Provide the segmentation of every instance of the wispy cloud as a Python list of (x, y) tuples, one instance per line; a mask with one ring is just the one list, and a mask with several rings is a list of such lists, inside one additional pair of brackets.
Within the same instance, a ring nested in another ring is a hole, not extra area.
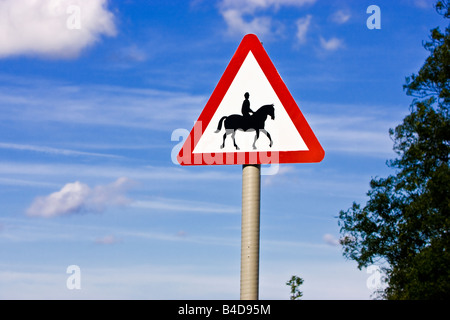
[(123, 240), (114, 235), (109, 235), (102, 237), (94, 239), (96, 244), (105, 245), (111, 245), (121, 243)]
[(54, 188), (59, 185), (58, 184), (49, 182), (32, 180), (23, 179), (11, 178), (5, 178), (1, 177), (0, 180), (0, 184), (5, 185), (13, 186), (32, 187), (49, 187)]
[(307, 15), (306, 17), (300, 18), (296, 21), (297, 30), (296, 37), (299, 44), (304, 44), (306, 41), (306, 36), (310, 26), (312, 17), (311, 15)]
[(3, 107), (0, 119), (17, 122), (45, 122), (50, 121), (61, 123), (129, 127), (171, 131), (179, 126), (191, 126), (206, 101), (206, 97), (180, 92), (171, 92), (159, 90), (96, 85), (92, 86), (76, 86), (68, 84), (54, 82), (43, 85), (38, 78), (33, 81), (28, 81), (26, 86), (22, 84), (16, 85), (9, 83), (0, 83), (0, 103)]
[(184, 231), (173, 233), (148, 231), (128, 230), (124, 230), (120, 232), (119, 231), (119, 235), (127, 238), (132, 238), (139, 239), (145, 241), (162, 241), (175, 242), (192, 243), (201, 244), (207, 246), (226, 246), (239, 247), (239, 238), (225, 236), (211, 235), (194, 235), (188, 234)]
[(240, 10), (245, 13), (254, 12), (257, 10), (263, 10), (271, 8), (275, 10), (279, 10), (281, 6), (286, 6), (301, 7), (309, 4), (313, 4), (318, 0), (255, 0), (222, 0), (219, 7), (226, 8), (235, 8)]
[[(171, 92), (159, 90), (96, 85), (92, 86), (76, 86), (68, 84), (51, 82), (43, 85), (38, 78), (33, 81), (29, 80), (26, 86), (24, 84), (14, 85), (9, 82), (0, 84), (0, 103), (3, 107), (0, 119), (22, 122), (45, 122), (50, 121), (62, 123), (129, 127), (171, 131), (181, 125), (192, 125), (205, 103), (206, 97), (180, 92)], [(47, 151), (57, 151), (48, 149)]]
[(239, 213), (241, 209), (236, 207), (227, 205), (223, 205), (215, 203), (194, 201), (176, 199), (160, 198), (155, 198), (151, 200), (135, 201), (132, 205), (133, 207), (150, 209), (162, 211), (192, 212), (199, 213), (219, 213), (232, 214)]
[(36, 198), (25, 213), (30, 216), (49, 218), (57, 216), (72, 214), (83, 212), (98, 212), (103, 211), (106, 207), (112, 205), (114, 206), (127, 204), (131, 201), (125, 196), (125, 192), (133, 185), (133, 181), (127, 178), (123, 177), (118, 179), (114, 182), (108, 185), (101, 185), (91, 188), (87, 185), (78, 181), (66, 184), (62, 189), (47, 196)]
[(35, 264), (27, 266), (19, 265), (2, 265), (0, 271), (0, 299), (78, 299), (221, 299), (239, 299), (239, 275), (227, 266), (216, 265), (214, 269), (217, 273), (211, 274), (210, 270), (211, 266), (198, 266), (187, 262), (167, 265), (161, 263), (147, 264), (105, 265), (89, 267), (89, 272), (84, 272), (84, 265), (80, 266), (81, 272), (82, 290), (68, 290), (65, 285), (68, 276), (62, 267), (49, 264), (40, 266)]
[(393, 156), (392, 143), (388, 132), (389, 128), (393, 128), (402, 116), (401, 112), (383, 111), (381, 110), (395, 110), (395, 107), (389, 108), (378, 106), (350, 105), (337, 105), (327, 104), (327, 106), (312, 103), (311, 106), (315, 106), (318, 109), (328, 110), (326, 114), (322, 113), (313, 113), (308, 116), (309, 123), (318, 136), (319, 140), (322, 144), (327, 152), (351, 153), (356, 155), (378, 157), (384, 158)]
[(33, 221), (26, 217), (20, 218), (2, 218), (0, 234), (0, 241), (8, 241), (13, 243), (24, 242), (28, 243), (45, 241), (66, 242), (77, 242), (92, 243), (102, 245), (109, 245), (118, 244), (127, 241), (141, 240), (146, 243), (156, 241), (179, 242), (187, 242), (205, 245), (206, 246), (218, 245), (225, 246), (239, 246), (239, 238), (224, 235), (212, 234), (205, 232), (188, 232), (184, 230), (180, 230), (176, 232), (170, 231), (160, 231), (156, 225), (156, 229), (147, 227), (141, 228), (137, 226), (129, 228), (123, 226), (76, 224), (69, 223), (56, 219), (44, 219), (37, 221)]
[(281, 1), (269, 0), (258, 1), (250, 0), (222, 0), (219, 4), (219, 10), (227, 25), (229, 34), (234, 35), (242, 35), (248, 33), (255, 33), (263, 37), (270, 37), (275, 34), (279, 34), (284, 27), (281, 22), (275, 20), (270, 14), (271, 13), (280, 9), (280, 7), (301, 7), (315, 3), (317, 0), (279, 0)]
[(124, 57), (126, 60), (130, 60), (136, 62), (143, 62), (147, 60), (148, 56), (148, 54), (141, 48), (136, 45), (132, 45), (122, 49), (122, 53)]
[(55, 148), (43, 146), (38, 146), (22, 144), (10, 143), (4, 143), (0, 142), (0, 149), (4, 149), (19, 150), (28, 151), (39, 152), (58, 155), (73, 156), (90, 156), (97, 157), (118, 158), (122, 158), (122, 156), (113, 155), (109, 154), (97, 153), (87, 152), (74, 150)]
[(429, 9), (433, 7), (433, 1), (425, 0), (410, 0), (410, 2), (412, 2), (414, 6), (424, 9)]
[(241, 173), (234, 173), (221, 170), (212, 170), (208, 167), (207, 170), (195, 170), (183, 168), (179, 166), (158, 166), (135, 166), (131, 167), (100, 165), (70, 164), (52, 163), (54, 164), (40, 163), (30, 163), (0, 162), (0, 174), (6, 175), (26, 177), (36, 177), (34, 178), (45, 177), (49, 180), (53, 177), (82, 177), (86, 179), (98, 178), (102, 178), (114, 179), (118, 176), (123, 176), (138, 181), (146, 180), (163, 181), (203, 181), (207, 180), (212, 181), (232, 181), (241, 177)]
[(92, 0), (88, 1), (74, 0), (61, 0), (57, 1), (51, 0), (30, 1), (18, 0), (2, 0), (0, 4), (0, 58), (16, 55), (35, 55), (56, 58), (72, 58), (78, 56), (83, 49), (98, 41), (102, 35), (114, 36), (116, 32), (113, 14), (106, 8), (107, 0)]
[(338, 49), (342, 48), (344, 45), (343, 40), (339, 39), (340, 38), (333, 37), (327, 40), (325, 38), (321, 37), (320, 38), (320, 43), (321, 47), (327, 51), (335, 51)]
[(351, 15), (349, 11), (348, 10), (340, 9), (332, 14), (330, 18), (331, 20), (332, 21), (338, 24), (343, 24), (349, 21), (351, 17)]

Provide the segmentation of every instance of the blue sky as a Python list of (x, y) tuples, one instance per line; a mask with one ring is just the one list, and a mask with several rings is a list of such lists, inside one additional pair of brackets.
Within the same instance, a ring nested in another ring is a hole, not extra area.
[[(391, 173), (384, 163), (394, 155), (388, 129), (396, 126), (408, 112), (411, 100), (402, 89), (405, 77), (419, 70), (428, 53), (421, 46), (432, 28), (444, 23), (433, 9), (431, 0), (368, 1), (282, 0), (157, 1), (49, 0), (36, 1), (0, 0), (0, 299), (239, 299), (241, 180), (241, 166), (182, 167), (172, 162), (172, 153), (180, 142), (178, 133), (190, 131), (245, 33), (256, 33), (327, 154), (321, 163), (280, 165), (277, 175), (262, 175), (261, 222), (260, 299), (289, 299), (289, 288), (284, 284), (293, 274), (304, 278), (304, 299), (369, 299), (372, 292), (367, 286), (369, 274), (344, 258), (337, 243), (339, 232), (336, 216), (355, 201), (364, 203), (371, 178)], [(381, 11), (381, 29), (368, 30), (366, 9), (374, 3)], [(81, 289), (69, 290), (66, 285), (68, 265), (80, 266)]]

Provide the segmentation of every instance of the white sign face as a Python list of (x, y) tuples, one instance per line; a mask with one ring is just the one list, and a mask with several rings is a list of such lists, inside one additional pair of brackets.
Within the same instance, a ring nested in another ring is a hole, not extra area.
[[(194, 154), (230, 152), (249, 152), (256, 151), (261, 152), (308, 151), (308, 148), (261, 68), (250, 50), (247, 56), (222, 100), (210, 122), (204, 131), (193, 151)], [(264, 127), (259, 133), (259, 138), (255, 140), (257, 131), (249, 124), (245, 129), (238, 125), (233, 126), (233, 118), (240, 123), (248, 123), (244, 120), (255, 116), (260, 108), (268, 105), (273, 105), (272, 113), (269, 107), (260, 109), (259, 114), (268, 113), (266, 118), (258, 128)], [(244, 94), (248, 93), (248, 99)], [(272, 120), (271, 112), (274, 116)]]

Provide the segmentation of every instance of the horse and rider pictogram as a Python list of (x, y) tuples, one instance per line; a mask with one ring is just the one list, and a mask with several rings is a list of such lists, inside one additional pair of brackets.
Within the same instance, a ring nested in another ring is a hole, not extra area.
[(245, 132), (250, 131), (255, 131), (256, 135), (252, 146), (255, 151), (256, 149), (256, 142), (258, 139), (261, 132), (265, 133), (270, 142), (269, 147), (272, 147), (273, 143), (270, 133), (265, 128), (265, 122), (269, 115), (273, 121), (275, 119), (274, 104), (264, 105), (255, 111), (252, 111), (250, 107), (249, 94), (247, 91), (244, 95), (245, 99), (243, 102), (241, 111), (243, 115), (236, 114), (224, 116), (220, 119), (216, 133), (220, 133), (223, 124), (225, 128), (225, 133), (223, 136), (223, 142), (220, 147), (222, 150), (225, 146), (226, 137), (230, 134), (233, 140), (234, 146), (236, 150), (240, 150), (235, 140), (236, 131), (240, 130)]

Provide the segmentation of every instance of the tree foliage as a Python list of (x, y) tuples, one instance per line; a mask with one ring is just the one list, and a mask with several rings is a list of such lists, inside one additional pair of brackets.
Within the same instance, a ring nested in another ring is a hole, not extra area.
[[(342, 236), (341, 241), (344, 256), (357, 262), (360, 269), (375, 263), (382, 265), (387, 276), (388, 285), (382, 296), (388, 299), (450, 299), (450, 203), (449, 199), (450, 185), (449, 155), (450, 147), (450, 124), (448, 110), (450, 99), (450, 26), (443, 33), (437, 28), (431, 30), (430, 40), (423, 45), (431, 53), (418, 73), (407, 77), (404, 87), (406, 93), (414, 98), (411, 107), (411, 113), (403, 119), (403, 122), (390, 132), (398, 158), (388, 161), (387, 165), (395, 170), (395, 174), (384, 178), (372, 179), (368, 193), (369, 200), (364, 207), (355, 203), (349, 210), (339, 212), (339, 222)], [(436, 2), (435, 9), (446, 19), (450, 19), (450, 2), (446, 0)]]
[(304, 281), (303, 279), (297, 276), (293, 275), (290, 280), (286, 282), (286, 286), (287, 285), (291, 287), (291, 291), (290, 300), (295, 300), (300, 299), (303, 295), (303, 294), (299, 289), (300, 285), (302, 285)]

